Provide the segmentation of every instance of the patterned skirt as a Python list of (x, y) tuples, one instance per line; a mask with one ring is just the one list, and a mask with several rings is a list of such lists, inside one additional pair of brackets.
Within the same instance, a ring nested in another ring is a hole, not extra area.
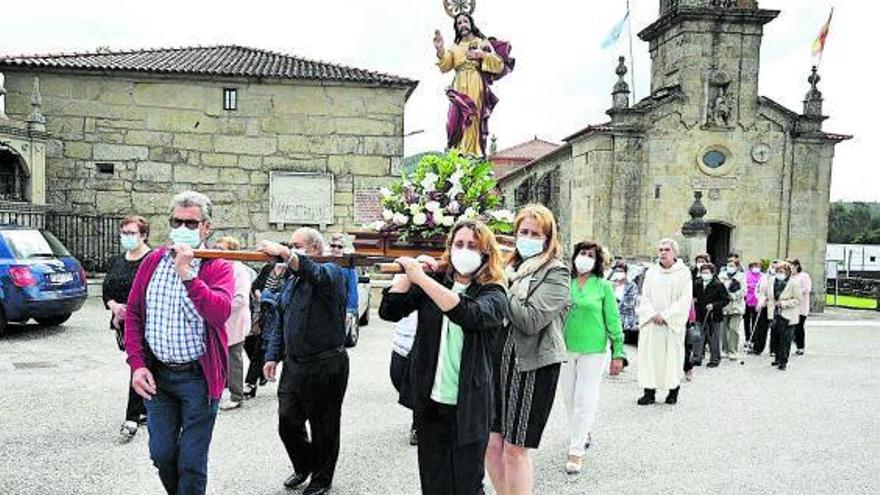
[(516, 360), (512, 330), (510, 328), (496, 349), (493, 366), (494, 412), (491, 431), (501, 434), (508, 443), (527, 448), (537, 449), (552, 408), (561, 366), (557, 363), (526, 372), (518, 372), (515, 365)]

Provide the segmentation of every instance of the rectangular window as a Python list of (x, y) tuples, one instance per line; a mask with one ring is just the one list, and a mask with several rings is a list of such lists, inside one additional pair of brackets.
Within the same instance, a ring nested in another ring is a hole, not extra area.
[(112, 174), (114, 171), (114, 163), (101, 162), (97, 162), (96, 165), (97, 171), (102, 174)]
[(654, 192), (654, 199), (660, 199), (660, 195), (661, 187), (660, 185), (655, 185)]
[(876, 262), (876, 256), (871, 256), (870, 258), (870, 262)]
[(237, 110), (237, 89), (233, 88), (224, 88), (223, 92), (224, 96), (223, 106), (224, 110), (231, 111)]

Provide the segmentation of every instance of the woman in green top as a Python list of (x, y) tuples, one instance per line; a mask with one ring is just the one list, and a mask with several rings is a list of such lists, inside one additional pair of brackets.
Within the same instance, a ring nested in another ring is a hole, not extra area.
[(610, 283), (603, 278), (605, 259), (602, 247), (596, 242), (584, 241), (575, 245), (571, 262), (572, 282), (570, 290), (571, 307), (566, 320), (564, 334), (569, 359), (562, 367), (561, 382), (568, 418), (570, 441), (566, 471), (571, 474), (580, 472), (585, 451), (589, 447), (590, 433), (596, 414), (602, 375), (607, 359), (609, 341), (611, 342), (612, 356), (609, 373), (616, 376), (622, 368), (625, 355), (621, 326), (614, 289)]

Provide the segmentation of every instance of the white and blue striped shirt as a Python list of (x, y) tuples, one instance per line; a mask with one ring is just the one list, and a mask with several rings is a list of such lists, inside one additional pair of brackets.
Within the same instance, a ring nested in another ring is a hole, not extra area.
[[(145, 337), (150, 349), (159, 361), (166, 363), (186, 363), (197, 360), (205, 351), (205, 321), (198, 313), (174, 267), (174, 262), (169, 251), (159, 262), (147, 288), (146, 297), (146, 308)], [(192, 263), (195, 270), (199, 268), (201, 261), (197, 259)]]

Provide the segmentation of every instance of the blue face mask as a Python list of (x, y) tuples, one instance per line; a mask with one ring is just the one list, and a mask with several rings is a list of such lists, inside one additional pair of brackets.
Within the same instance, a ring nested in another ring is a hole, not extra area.
[(517, 250), (523, 259), (527, 259), (544, 252), (544, 240), (538, 239), (533, 239), (520, 236), (517, 238), (516, 245)]
[(179, 228), (173, 228), (170, 232), (169, 237), (172, 242), (176, 244), (184, 244), (188, 245), (194, 249), (199, 247), (201, 240), (199, 230), (188, 229), (185, 225), (181, 225)]
[(120, 244), (122, 248), (126, 251), (132, 251), (139, 246), (139, 240), (138, 236), (128, 235), (120, 235)]

